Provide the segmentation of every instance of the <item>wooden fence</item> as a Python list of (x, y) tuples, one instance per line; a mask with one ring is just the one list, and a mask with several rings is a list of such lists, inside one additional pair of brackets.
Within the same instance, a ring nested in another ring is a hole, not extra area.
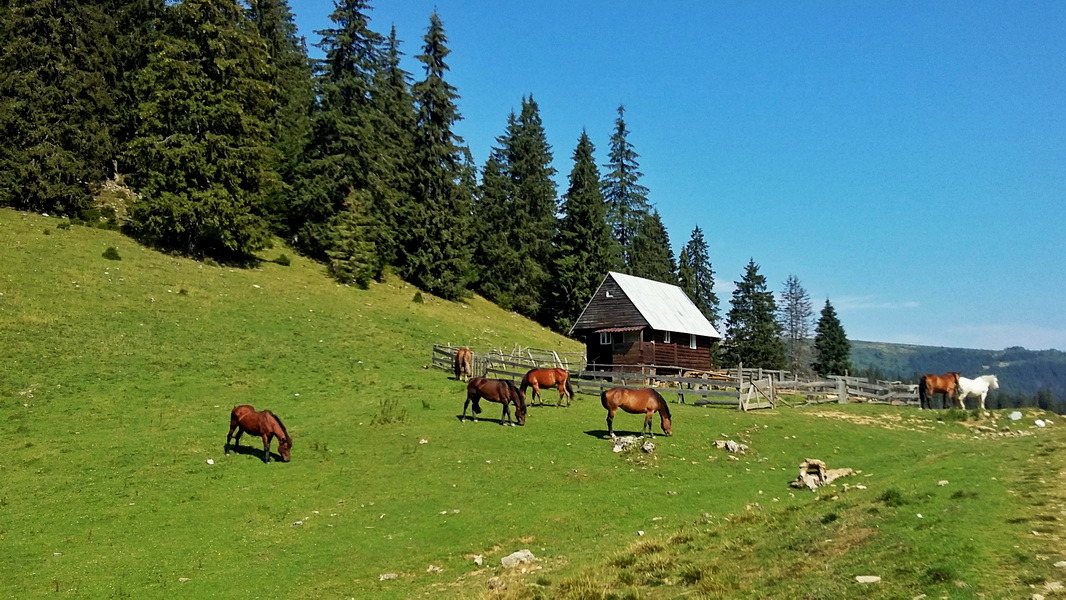
[[(577, 354), (516, 347), (509, 353), (496, 349), (470, 348), (474, 355), (473, 375), (513, 381), (517, 385), (529, 369), (554, 367), (565, 368), (571, 373), (571, 383), (576, 393), (599, 395), (603, 390), (613, 387), (654, 387), (669, 400), (674, 395), (677, 402), (706, 406), (726, 406), (744, 410), (776, 408), (779, 403), (793, 406), (782, 399), (782, 395), (803, 396), (804, 403), (847, 402), (852, 401), (898, 403), (906, 404), (917, 403), (915, 386), (896, 382), (869, 382), (866, 378), (836, 377), (815, 381), (801, 380), (790, 372), (755, 369), (737, 369), (700, 373), (696, 376), (687, 371), (679, 369), (685, 376), (654, 375), (655, 367), (638, 365), (628, 372), (584, 368), (584, 356)], [(458, 346), (433, 345), (432, 366), (452, 372)]]

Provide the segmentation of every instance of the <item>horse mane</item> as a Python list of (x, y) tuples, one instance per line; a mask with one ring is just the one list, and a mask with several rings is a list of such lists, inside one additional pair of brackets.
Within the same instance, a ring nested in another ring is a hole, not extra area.
[(667, 419), (672, 419), (670, 411), (669, 404), (662, 396), (657, 390), (652, 390), (653, 394), (655, 395), (659, 402), (663, 413)]
[(523, 395), (514, 384), (511, 380), (504, 380), (504, 382), (514, 394), (516, 406), (524, 410), (525, 406)]
[(281, 428), (284, 434), (286, 440), (291, 439), (284, 424), (280, 418), (273, 412), (268, 410), (269, 414), (273, 417)]

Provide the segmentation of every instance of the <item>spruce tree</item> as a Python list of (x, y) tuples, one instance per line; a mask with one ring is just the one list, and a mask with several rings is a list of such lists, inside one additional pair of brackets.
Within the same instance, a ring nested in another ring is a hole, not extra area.
[(136, 77), (135, 88), (142, 101), (139, 106), (136, 132), (125, 153), (132, 170), (130, 181), (142, 196), (131, 208), (129, 228), (132, 235), (151, 245), (189, 255), (241, 260), (267, 244), (268, 234), (262, 203), (278, 183), (273, 166), (271, 116), (275, 108), (273, 87), (269, 82), (272, 69), (262, 41), (235, 0), (188, 0), (168, 6), (160, 34), (145, 68)]
[(158, 43), (165, 16), (170, 13), (164, 0), (106, 0), (105, 5), (109, 14), (114, 18), (115, 47), (118, 64), (117, 80), (113, 90), (115, 101), (112, 119), (116, 133), (117, 154), (114, 167), (117, 172), (112, 175), (132, 172), (133, 168), (126, 163), (126, 147), (136, 134), (138, 126), (138, 111), (143, 99), (140, 94), (143, 90), (137, 88), (137, 77), (148, 64), (149, 56)]
[(683, 248), (679, 258), (678, 271), (679, 285), (696, 305), (704, 316), (717, 328), (719, 320), (719, 300), (714, 290), (714, 274), (708, 253), (708, 246), (700, 227), (696, 226), (693, 230), (689, 240)]
[(658, 211), (653, 209), (650, 213), (645, 215), (631, 245), (630, 254), (630, 264), (627, 270), (629, 274), (640, 277), (671, 284), (677, 284), (677, 266), (670, 243), (669, 237)]
[(513, 240), (514, 219), (511, 211), (512, 183), (503, 164), (506, 160), (499, 149), (494, 149), (482, 171), (481, 183), (474, 198), (473, 213), (473, 258), (475, 285), (478, 292), (487, 299), (508, 310), (515, 310), (516, 294), (521, 284), (521, 278), (515, 276), (522, 269), (522, 259)]
[(551, 241), (555, 230), (557, 205), (551, 147), (548, 143), (537, 103), (530, 97), (522, 99), (521, 108), (508, 152), (508, 172), (511, 178), (513, 195), (511, 220), (514, 240), (523, 263), (521, 269), (523, 276), (519, 278), (515, 307), (518, 312), (532, 318), (543, 319), (552, 250)]
[(310, 133), (310, 116), (314, 98), (311, 63), (308, 57), (303, 38), (299, 36), (292, 12), (286, 0), (249, 0), (247, 14), (266, 47), (268, 59), (273, 66), (269, 81), (276, 92), (275, 109), (269, 118), (272, 132), (275, 163), (272, 167), (284, 184), (269, 201), (268, 216), (279, 234), (287, 233), (283, 224), (287, 218), (288, 202)]
[(451, 130), (460, 117), (456, 103), (458, 95), (454, 87), (445, 80), (448, 51), (445, 32), (439, 15), (434, 11), (424, 41), (423, 52), (416, 57), (424, 64), (425, 79), (414, 84), (413, 91), (417, 113), (411, 201), (404, 212), (405, 229), (399, 259), (401, 274), (412, 284), (447, 299), (456, 300), (465, 295), (469, 277), (470, 249), (468, 235), (471, 204), (467, 186), (463, 184), (466, 168), (463, 158), (462, 140)]
[(628, 139), (629, 133), (624, 118), (625, 107), (619, 106), (617, 110), (618, 116), (615, 122), (615, 129), (610, 139), (608, 161), (604, 166), (607, 170), (603, 178), (602, 191), (607, 207), (607, 219), (612, 228), (612, 232), (621, 250), (621, 262), (618, 268), (625, 269), (631, 265), (630, 253), (632, 243), (644, 218), (650, 211), (650, 204), (647, 198), (649, 190), (639, 182), (643, 174), (639, 171), (638, 156)]
[[(375, 164), (376, 170), (368, 181), (371, 191), (370, 210), (383, 224), (394, 224), (400, 219), (401, 209), (411, 203), (411, 174), (413, 166), (416, 115), (410, 87), (410, 74), (401, 68), (400, 62), (402, 54), (394, 25), (385, 41), (381, 56), (382, 64), (374, 79), (371, 94), (372, 114), (377, 139)], [(398, 233), (394, 225), (379, 229), (378, 250), (385, 262), (391, 264), (397, 260)]]
[(378, 236), (375, 228), (380, 227), (380, 222), (369, 214), (366, 204), (368, 194), (352, 191), (344, 208), (334, 219), (330, 226), (331, 244), (327, 252), (329, 259), (328, 266), (330, 274), (341, 283), (354, 284), (366, 290), (370, 281), (380, 277), (383, 267), (380, 256), (375, 247), (374, 241)]
[(108, 176), (116, 150), (113, 113), (115, 85), (118, 77), (113, 23), (106, 11), (105, 2), (95, 1), (61, 4), (43, 0), (25, 0), (3, 3), (0, 21), (0, 204), (28, 210), (80, 217), (92, 204), (92, 186)]
[(809, 368), (809, 344), (811, 324), (813, 317), (813, 311), (810, 298), (803, 286), (795, 275), (789, 275), (780, 294), (781, 300), (778, 315), (778, 321), (781, 327), (786, 347), (786, 353), (789, 369), (795, 374), (806, 374)]
[(850, 345), (843, 327), (836, 314), (835, 310), (827, 298), (816, 327), (814, 342), (814, 362), (812, 366), (816, 373), (823, 376), (830, 375), (844, 375), (851, 371), (850, 354)]
[[(287, 215), (286, 230), (300, 251), (316, 259), (325, 259), (332, 235), (330, 224), (344, 206), (351, 192), (370, 190), (369, 177), (381, 171), (376, 164), (377, 150), (383, 143), (374, 126), (378, 122), (371, 96), (376, 75), (382, 63), (380, 52), (383, 38), (369, 28), (369, 3), (365, 0), (339, 0), (330, 16), (333, 26), (317, 32), (322, 38), (317, 45), (326, 55), (319, 63), (315, 81), (315, 92), (318, 102), (311, 121), (311, 138), (304, 155), (304, 162), (298, 174), (298, 188)], [(368, 201), (370, 211), (374, 209), (375, 199)]]
[(557, 331), (567, 333), (591, 298), (597, 287), (618, 260), (618, 250), (606, 220), (606, 212), (601, 190), (600, 174), (594, 159), (594, 145), (583, 130), (573, 154), (573, 167), (569, 176), (569, 187), (564, 196), (559, 231), (555, 239), (555, 256), (551, 263), (552, 282), (549, 300), (549, 321)]
[(783, 369), (786, 365), (784, 347), (780, 335), (780, 327), (775, 319), (776, 303), (772, 292), (767, 291), (766, 278), (759, 273), (759, 267), (752, 258), (746, 267), (744, 277), (738, 282), (732, 296), (731, 307), (726, 319), (727, 333), (724, 356), (725, 363), (730, 366), (742, 365), (753, 368)]
[[(498, 146), (494, 148), (486, 168), (481, 194), (474, 207), (475, 227), (480, 247), (490, 244), (499, 248), (488, 252), (483, 248), (476, 251), (474, 257), (478, 281), (477, 288), (483, 295), (504, 307), (532, 318), (544, 319), (551, 254), (551, 241), (556, 222), (556, 192), (553, 178), (555, 171), (550, 165), (552, 156), (536, 103), (531, 97), (523, 97), (521, 114), (509, 114), (506, 132), (497, 138)], [(492, 180), (496, 173), (507, 181)], [(517, 257), (518, 263), (500, 259)]]

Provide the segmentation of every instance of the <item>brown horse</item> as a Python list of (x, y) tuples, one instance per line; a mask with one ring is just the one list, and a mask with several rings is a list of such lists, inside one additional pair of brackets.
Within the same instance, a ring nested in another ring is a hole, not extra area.
[(958, 396), (959, 372), (950, 372), (942, 375), (926, 374), (919, 378), (919, 389), (920, 409), (932, 409), (932, 394), (940, 393), (944, 394), (943, 407), (948, 409), (949, 399), (953, 405), (961, 408), (962, 404)]
[(245, 432), (262, 437), (264, 448), (264, 462), (269, 463), (270, 459), (269, 447), (272, 438), (278, 437), (278, 452), (283, 462), (289, 462), (291, 458), (292, 439), (280, 419), (269, 410), (257, 411), (250, 405), (240, 405), (234, 407), (231, 412), (229, 433), (226, 440), (225, 453), (229, 455), (230, 447), (230, 440), (235, 430), (237, 431), (232, 448), (238, 448), (240, 439)]
[(501, 415), (500, 425), (508, 424), (513, 425), (509, 406), (512, 402), (515, 406), (515, 415), (518, 425), (525, 425), (526, 419), (526, 412), (525, 395), (516, 388), (512, 382), (504, 380), (487, 379), (482, 377), (474, 377), (468, 382), (467, 391), (467, 397), (460, 420), (465, 422), (467, 407), (473, 404), (473, 421), (477, 420), (476, 415), (482, 413), (479, 401), (483, 398), (503, 405), (503, 411)]
[(461, 381), (468, 381), (472, 374), (472, 368), (473, 356), (471, 350), (467, 348), (459, 348), (456, 353), (454, 363), (454, 371), (456, 380)]
[(601, 404), (608, 412), (606, 420), (609, 434), (612, 438), (616, 437), (613, 431), (613, 421), (615, 414), (619, 408), (630, 414), (645, 413), (645, 420), (641, 432), (652, 436), (652, 416), (654, 412), (658, 412), (661, 420), (661, 427), (665, 435), (672, 435), (672, 430), (670, 410), (668, 404), (656, 390), (650, 388), (644, 389), (634, 389), (622, 387), (616, 387), (604, 391), (601, 395)]
[(573, 395), (573, 391), (568, 370), (560, 368), (545, 368), (543, 369), (533, 369), (527, 372), (521, 382), (520, 389), (524, 395), (527, 388), (532, 386), (533, 392), (531, 404), (536, 400), (540, 400), (540, 404), (543, 405), (543, 400), (540, 391), (541, 387), (547, 388), (554, 387), (558, 390), (560, 397), (558, 405), (565, 399), (566, 407), (570, 405)]

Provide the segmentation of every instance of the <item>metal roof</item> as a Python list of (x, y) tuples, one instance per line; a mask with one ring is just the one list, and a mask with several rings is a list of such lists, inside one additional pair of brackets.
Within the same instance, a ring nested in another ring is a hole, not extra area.
[(611, 272), (607, 275), (613, 278), (629, 299), (653, 329), (698, 335), (721, 339), (721, 336), (680, 287), (673, 285), (616, 272)]

